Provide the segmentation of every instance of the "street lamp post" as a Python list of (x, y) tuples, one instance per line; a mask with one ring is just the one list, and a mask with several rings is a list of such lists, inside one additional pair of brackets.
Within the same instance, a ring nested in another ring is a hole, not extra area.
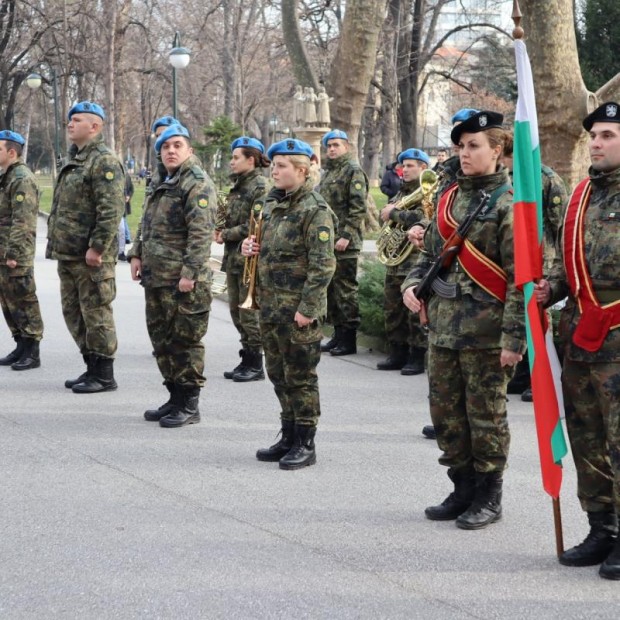
[[(60, 146), (60, 123), (57, 78), (55, 68), (50, 68), (54, 110), (54, 153), (56, 166), (59, 167), (62, 161)], [(40, 74), (37, 73), (33, 73), (26, 77), (26, 83), (33, 91), (37, 89), (41, 86), (43, 80)]]
[(190, 51), (186, 48), (180, 46), (180, 36), (178, 30), (175, 34), (173, 41), (173, 48), (169, 54), (169, 61), (172, 66), (173, 115), (176, 119), (178, 116), (177, 93), (177, 69), (183, 69), (190, 63)]

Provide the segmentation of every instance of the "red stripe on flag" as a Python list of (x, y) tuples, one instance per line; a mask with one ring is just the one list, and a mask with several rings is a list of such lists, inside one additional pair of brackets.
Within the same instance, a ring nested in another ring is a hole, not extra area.
[(538, 231), (537, 212), (538, 208), (536, 202), (527, 202), (521, 201), (514, 203), (514, 229), (515, 285), (520, 288), (526, 283), (539, 279), (542, 275), (542, 248), (538, 241), (539, 237)]

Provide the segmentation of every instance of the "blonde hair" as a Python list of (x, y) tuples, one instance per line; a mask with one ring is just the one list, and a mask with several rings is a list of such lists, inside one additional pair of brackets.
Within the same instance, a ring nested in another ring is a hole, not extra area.
[(311, 167), (311, 162), (309, 157), (305, 155), (297, 154), (291, 155), (285, 155), (296, 169), (304, 169), (306, 172), (305, 176), (308, 177), (310, 173)]

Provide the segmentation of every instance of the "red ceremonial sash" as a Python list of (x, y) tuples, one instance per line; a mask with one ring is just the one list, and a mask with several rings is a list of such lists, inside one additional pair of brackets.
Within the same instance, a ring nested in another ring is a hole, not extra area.
[(571, 196), (564, 218), (563, 252), (565, 269), (569, 286), (573, 296), (577, 301), (581, 315), (573, 336), (573, 342), (578, 346), (593, 353), (601, 347), (609, 331), (620, 326), (620, 300), (605, 305), (601, 305), (594, 291), (592, 280), (588, 271), (585, 253), (584, 227), (585, 215), (591, 198), (592, 186), (589, 179), (585, 179), (577, 185)]
[[(466, 238), (458, 254), (457, 258), (462, 268), (472, 280), (491, 295), (503, 303), (506, 297), (507, 283), (507, 275), (497, 264), (487, 257)], [(452, 211), (458, 191), (458, 185), (455, 183), (445, 191), (439, 202), (437, 210), (438, 230), (445, 243), (458, 226), (458, 222), (452, 217)]]

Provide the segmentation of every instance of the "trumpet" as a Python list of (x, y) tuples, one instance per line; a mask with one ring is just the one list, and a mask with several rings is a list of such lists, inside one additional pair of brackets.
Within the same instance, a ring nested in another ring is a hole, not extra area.
[[(407, 230), (402, 224), (389, 220), (382, 227), (376, 242), (378, 259), (383, 264), (389, 267), (398, 265), (405, 261), (414, 249), (414, 245), (409, 242), (407, 235)], [(420, 187), (397, 202), (394, 207), (400, 210), (409, 210), (415, 208), (421, 202), (425, 218), (430, 219), (433, 214), (433, 199), (439, 183), (438, 175), (433, 170), (425, 169), (422, 173), (420, 179)]]
[[(243, 284), (248, 286), (248, 293), (243, 303), (239, 305), (239, 309), (249, 309), (254, 310), (258, 309), (258, 305), (256, 301), (256, 284), (258, 260), (258, 255), (252, 255), (245, 258), (242, 280)], [(254, 236), (256, 243), (260, 244), (261, 238), (263, 218), (263, 204), (257, 201), (253, 206), (250, 218), (248, 237)]]

